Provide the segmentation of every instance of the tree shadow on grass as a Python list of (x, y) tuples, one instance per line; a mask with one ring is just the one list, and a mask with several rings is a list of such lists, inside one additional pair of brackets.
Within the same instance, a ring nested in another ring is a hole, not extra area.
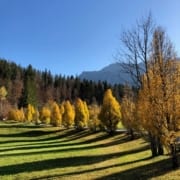
[(11, 134), (13, 133), (7, 134), (0, 134), (0, 137), (10, 137), (14, 138), (23, 137), (37, 137), (47, 135), (53, 134), (57, 132), (59, 132), (59, 130), (53, 131), (55, 130), (51, 131), (37, 130), (31, 130), (33, 131), (29, 131), (18, 133)]
[[(0, 155), (0, 157), (9, 156), (29, 155), (44, 153), (67, 152), (73, 151), (77, 151), (93, 149), (104, 148), (109, 147), (123, 143), (125, 143), (126, 142), (128, 137), (125, 135), (120, 137), (120, 138), (113, 141), (107, 142), (104, 143), (103, 140), (108, 138), (107, 137), (106, 134), (100, 135), (100, 136), (93, 138), (92, 138), (89, 140), (80, 142), (76, 142), (70, 143), (72, 142), (66, 143), (58, 142), (54, 142), (50, 144), (47, 141), (45, 144), (41, 143), (40, 144), (36, 143), (26, 144), (21, 146), (9, 147), (5, 147), (4, 149), (0, 149), (0, 152), (6, 152), (6, 153), (9, 151), (12, 152), (7, 154)], [(21, 152), (17, 153), (12, 151), (14, 150), (18, 150), (25, 151), (25, 152)], [(145, 148), (149, 148), (149, 145), (145, 145), (147, 146), (142, 146)], [(37, 150), (36, 152), (29, 152), (31, 150)], [(98, 144), (94, 144), (93, 142), (98, 142)], [(81, 146), (82, 147), (77, 147), (77, 146)], [(41, 151), (38, 150), (42, 149)], [(101, 140), (102, 142), (102, 143), (100, 142)], [(49, 149), (52, 148), (54, 149)], [(28, 151), (27, 153), (26, 150)]]
[(23, 123), (24, 122), (20, 123), (16, 122), (18, 121), (10, 122), (5, 122), (7, 121), (3, 122), (3, 124), (0, 124), (0, 128), (9, 128), (7, 129), (14, 128), (20, 128), (27, 129), (31, 129), (34, 128), (32, 129), (42, 128), (42, 126), (33, 124)]
[(121, 172), (108, 175), (102, 176), (104, 177), (96, 178), (96, 180), (103, 180), (116, 179), (131, 180), (129, 179), (138, 180), (147, 180), (151, 178), (160, 176), (165, 174), (168, 173), (173, 170), (172, 165), (171, 158), (163, 160), (157, 162), (142, 166), (126, 170)]
[[(95, 145), (91, 144), (84, 142), (86, 143), (79, 142), (81, 143), (59, 143), (59, 142), (51, 144), (45, 143), (47, 144), (36, 144), (22, 145), (20, 148), (19, 146), (15, 147), (6, 147), (2, 149), (0, 149), (0, 152), (5, 152), (17, 150), (19, 151), (19, 150), (23, 151), (30, 150), (37, 150), (42, 149), (44, 150), (40, 152), (42, 153), (49, 152), (63, 152), (68, 151), (66, 152), (72, 151), (94, 149), (109, 147), (115, 145), (120, 144), (125, 142), (125, 139), (120, 139), (115, 141), (104, 143), (100, 143)], [(29, 153), (30, 152), (26, 152), (14, 153), (12, 152), (11, 154), (1, 155), (0, 156), (12, 156), (17, 155), (17, 157), (20, 153), (26, 155), (24, 154), (28, 155)], [(48, 150), (51, 148), (57, 148), (57, 150)], [(60, 148), (62, 147), (66, 147), (68, 148), (60, 149)], [(82, 146), (80, 145), (85, 145), (82, 147), (75, 147), (78, 146)], [(38, 152), (33, 152), (34, 154), (37, 153), (39, 154), (39, 150)], [(148, 148), (149, 146), (148, 144), (148, 146), (144, 146), (146, 149), (146, 147)], [(30, 154), (31, 156), (31, 151)]]
[[(143, 151), (147, 149), (147, 147), (141, 147), (143, 148), (138, 148), (130, 151), (118, 152), (110, 154), (101, 155), (93, 156), (86, 156), (72, 157), (53, 159), (43, 160), (41, 161), (24, 163), (22, 164), (18, 164), (0, 167), (0, 175), (13, 175), (18, 173), (29, 172), (37, 171), (46, 170), (57, 168), (73, 167), (77, 166), (94, 164), (97, 163), (108, 160), (109, 159), (116, 158), (120, 156), (136, 153)], [(19, 154), (21, 156), (28, 155), (26, 154), (20, 153), (22, 154)], [(37, 152), (40, 154), (42, 154), (42, 152)], [(12, 154), (16, 156), (17, 154)], [(50, 153), (54, 153), (54, 150), (53, 152)]]
[(93, 135), (92, 134), (89, 130), (84, 130), (80, 131), (74, 130), (72, 134), (66, 137), (66, 139), (60, 142), (66, 142), (78, 140), (78, 141), (81, 140), (82, 140), (88, 137), (89, 136)]
[[(31, 130), (33, 131), (28, 131), (19, 133), (11, 134), (0, 134), (0, 137), (5, 137), (12, 138), (12, 140), (2, 141), (0, 142), (4, 144), (14, 143), (14, 142), (18, 143), (25, 142), (23, 143), (30, 142), (39, 142), (55, 140), (59, 140), (65, 138), (74, 134), (76, 132), (73, 130), (54, 130), (50, 131), (38, 130)], [(36, 137), (38, 138), (42, 136), (42, 137), (47, 135), (48, 136), (48, 135), (52, 137), (47, 137), (38, 139), (16, 139), (19, 137), (23, 137), (27, 138), (31, 137), (36, 138)], [(54, 136), (51, 136), (52, 135)]]
[(69, 176), (83, 174), (94, 172), (104, 170), (111, 168), (119, 167), (127, 165), (134, 163), (138, 163), (139, 162), (148, 160), (152, 159), (151, 157), (148, 157), (141, 159), (128, 162), (124, 162), (117, 164), (107, 166), (103, 167), (95, 168), (92, 169), (79, 171), (66, 173), (62, 174), (64, 173), (53, 175), (43, 176), (43, 177), (31, 179), (34, 180), (41, 180), (51, 178), (60, 178), (65, 176)]

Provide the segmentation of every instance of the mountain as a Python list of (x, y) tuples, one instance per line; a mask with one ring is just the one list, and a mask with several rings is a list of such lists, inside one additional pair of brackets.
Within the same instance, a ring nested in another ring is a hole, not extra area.
[(96, 82), (100, 80), (101, 81), (106, 81), (111, 84), (123, 84), (128, 83), (132, 84), (132, 80), (129, 74), (124, 72), (123, 71), (122, 64), (120, 63), (114, 63), (112, 64), (111, 64), (98, 71), (85, 71), (81, 73), (79, 77), (80, 79), (84, 79), (91, 80)]
[[(82, 81), (84, 79), (91, 80), (97, 82), (100, 80), (101, 81), (106, 81), (111, 84), (113, 85), (116, 84), (125, 84), (127, 83), (132, 85), (134, 84), (132, 79), (130, 75), (130, 74), (124, 72), (122, 63), (114, 63), (112, 64), (111, 64), (98, 71), (85, 71), (81, 73), (79, 77)], [(141, 70), (141, 74), (143, 74), (143, 71), (144, 67), (143, 63), (140, 63), (139, 66)], [(179, 65), (180, 63), (180, 59), (179, 56), (176, 60)]]

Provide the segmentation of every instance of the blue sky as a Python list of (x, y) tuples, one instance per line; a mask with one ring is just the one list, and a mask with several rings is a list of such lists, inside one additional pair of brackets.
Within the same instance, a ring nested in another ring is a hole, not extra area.
[(0, 57), (13, 61), (23, 66), (31, 64), (36, 68), (42, 70), (46, 69), (51, 70), (52, 73), (66, 75), (78, 75), (83, 71), (98, 70), (115, 61), (113, 57), (120, 47), (120, 34), (123, 28), (131, 28), (140, 17), (147, 15), (150, 10), (156, 23), (164, 27), (169, 35), (175, 46), (178, 53), (180, 52), (180, 15), (179, 11), (180, 5), (180, 0), (0, 0)]

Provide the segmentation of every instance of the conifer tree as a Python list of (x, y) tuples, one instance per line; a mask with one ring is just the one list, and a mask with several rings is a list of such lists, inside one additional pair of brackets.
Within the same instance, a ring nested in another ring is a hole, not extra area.
[(131, 98), (127, 96), (126, 96), (124, 97), (123, 97), (121, 105), (122, 119), (122, 125), (123, 123), (124, 127), (126, 127), (129, 132), (131, 136), (131, 140), (135, 139), (134, 138), (134, 130), (137, 130), (139, 127), (139, 123), (137, 117), (136, 106), (135, 102), (133, 102), (132, 98)]
[(121, 118), (121, 112), (120, 105), (116, 99), (112, 94), (112, 93), (111, 89), (108, 89), (105, 93), (104, 95), (103, 102), (99, 116), (100, 119), (104, 125), (109, 134), (112, 135), (115, 131), (117, 127), (117, 124), (120, 122)]
[(51, 118), (51, 112), (49, 108), (45, 106), (43, 106), (40, 113), (40, 119), (42, 122), (42, 123), (46, 124), (50, 124)]
[(28, 104), (26, 114), (26, 119), (28, 122), (32, 122), (34, 118), (35, 112), (35, 108), (32, 106), (34, 105)]
[(23, 122), (25, 119), (24, 111), (21, 107), (21, 109), (12, 108), (12, 110), (11, 108), (8, 114), (8, 118), (9, 120), (13, 120)]
[(86, 119), (86, 124), (88, 124), (89, 118), (89, 112), (88, 107), (86, 101), (83, 101), (84, 108)]
[(75, 113), (74, 109), (70, 102), (68, 100), (63, 103), (64, 107), (63, 120), (63, 124), (66, 128), (70, 128), (74, 123)]
[(53, 102), (51, 112), (51, 124), (55, 126), (61, 126), (62, 122), (62, 115), (59, 108), (58, 104), (55, 102)]
[(77, 98), (75, 102), (75, 126), (78, 130), (82, 130), (87, 127), (87, 123), (88, 119), (87, 110), (83, 101), (79, 98)]
[(29, 104), (34, 105), (32, 106), (37, 107), (37, 96), (36, 79), (36, 75), (35, 71), (30, 64), (25, 70), (24, 75), (24, 88), (23, 86), (22, 94), (19, 100), (19, 107), (27, 107), (28, 105)]
[(100, 107), (96, 104), (94, 103), (88, 106), (89, 112), (89, 121), (88, 126), (92, 131), (96, 132), (98, 129), (99, 128), (101, 127), (101, 122), (98, 117), (98, 116), (100, 112)]

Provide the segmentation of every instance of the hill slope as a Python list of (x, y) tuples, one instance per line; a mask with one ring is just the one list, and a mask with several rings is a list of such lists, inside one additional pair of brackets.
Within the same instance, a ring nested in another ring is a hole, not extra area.
[(80, 74), (80, 79), (84, 79), (91, 80), (96, 82), (100, 80), (101, 81), (106, 81), (111, 84), (124, 84), (128, 82), (128, 83), (132, 84), (132, 80), (129, 74), (124, 72), (123, 71), (122, 64), (120, 63), (114, 63), (112, 64), (111, 64), (98, 71), (85, 71)]

